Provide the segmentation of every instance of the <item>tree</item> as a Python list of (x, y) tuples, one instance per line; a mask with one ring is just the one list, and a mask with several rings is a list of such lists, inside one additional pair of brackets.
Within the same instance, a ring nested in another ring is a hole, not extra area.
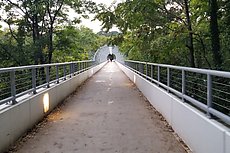
[(15, 36), (18, 39), (16, 40), (13, 38), (11, 33), (10, 30), (3, 30), (5, 31), (0, 31), (0, 67), (17, 66), (27, 65), (31, 61), (32, 55), (31, 55), (29, 47), (27, 47), (28, 43), (26, 43), (30, 40), (26, 40), (26, 39), (23, 33), (19, 31)]
[(94, 54), (95, 52), (98, 48), (106, 43), (106, 39), (103, 38), (103, 36), (100, 36), (94, 33), (91, 29), (84, 27), (76, 28), (72, 26), (66, 26), (56, 32), (55, 39), (54, 43), (56, 50), (54, 50), (54, 55), (53, 60), (56, 62), (65, 62), (79, 60), (88, 60), (91, 52)]
[[(194, 67), (214, 68), (221, 67), (222, 63), (227, 63), (229, 55), (228, 46), (230, 46), (228, 42), (230, 35), (230, 29), (228, 33), (227, 30), (229, 27), (229, 12), (228, 14), (230, 3), (226, 0), (216, 3), (220, 5), (220, 10), (213, 2), (210, 6), (208, 1), (190, 0), (156, 0), (158, 1), (144, 0), (142, 1), (135, 0), (131, 1), (127, 1), (118, 5), (114, 10), (108, 9), (98, 14), (97, 18), (103, 22), (103, 26), (108, 32), (108, 29), (115, 25), (121, 30), (123, 36), (120, 35), (114, 38), (114, 43), (120, 44), (123, 51), (130, 57), (138, 57), (140, 61), (142, 59), (155, 62), (162, 62), (170, 64), (176, 64)], [(221, 38), (219, 37), (218, 26), (218, 22), (224, 22), (222, 30), (225, 30), (221, 34)], [(222, 49), (220, 48), (220, 41), (225, 43), (225, 47)], [(177, 61), (173, 60), (172, 55), (178, 57)], [(224, 50), (225, 55), (223, 60), (222, 51)], [(216, 15), (219, 11), (222, 17)], [(215, 13), (211, 16), (211, 11), (217, 12)], [(139, 56), (133, 56), (135, 52)], [(130, 46), (130, 49), (127, 48), (123, 46)], [(212, 30), (209, 30), (208, 26), (210, 26)], [(132, 51), (132, 56), (128, 53)], [(124, 47), (127, 51), (123, 50)]]
[(220, 51), (220, 44), (219, 31), (218, 22), (218, 18), (217, 14), (218, 10), (217, 0), (212, 0), (208, 1), (210, 2), (210, 25), (211, 37), (212, 49), (213, 55), (213, 59), (214, 65), (216, 69), (221, 69), (222, 63), (222, 57)]
[(189, 38), (187, 46), (189, 48), (190, 52), (190, 65), (191, 67), (195, 67), (195, 60), (194, 53), (193, 38), (193, 33), (191, 21), (190, 16), (189, 6), (188, 2), (189, 4), (188, 0), (184, 0), (185, 12), (186, 16), (187, 26)]
[[(56, 27), (64, 22), (73, 23), (79, 22), (81, 20), (79, 18), (75, 18), (75, 20), (69, 22), (68, 15), (67, 13), (69, 9), (75, 10), (76, 13), (81, 14), (85, 17), (84, 13), (88, 12), (96, 12), (97, 8), (94, 2), (83, 0), (84, 1), (74, 0), (22, 0), (24, 1), (19, 0), (15, 1), (16, 0), (2, 0), (0, 5), (2, 9), (4, 9), (7, 18), (3, 19), (2, 20), (9, 24), (9, 27), (16, 26), (19, 30), (20, 24), (24, 23), (23, 24), (24, 29), (29, 37), (29, 34), (33, 40), (34, 54), (34, 64), (51, 63), (52, 59), (53, 49), (54, 51), (53, 44), (53, 39), (55, 28)], [(10, 28), (12, 32), (12, 36), (17, 39), (13, 34), (18, 32)]]

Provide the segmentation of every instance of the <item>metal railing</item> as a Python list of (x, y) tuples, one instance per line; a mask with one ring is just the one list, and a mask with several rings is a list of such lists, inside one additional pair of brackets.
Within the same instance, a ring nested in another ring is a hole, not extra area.
[(59, 82), (64, 81), (70, 78), (75, 75), (83, 72), (87, 70), (93, 66), (95, 62), (90, 60), (86, 61), (80, 61), (64, 63), (47, 64), (39, 65), (34, 65), (18, 67), (2, 68), (0, 68), (0, 105), (5, 104), (13, 104), (17, 103), (17, 98), (21, 97), (28, 94), (36, 94), (39, 89), (44, 88), (48, 88), (52, 85), (55, 84), (59, 84)]
[(207, 116), (210, 117), (218, 118), (229, 125), (230, 125), (230, 72), (219, 71), (203, 69), (192, 68), (161, 64), (151, 63), (137, 61), (125, 60), (125, 65), (140, 75), (178, 97), (184, 102), (186, 102), (194, 106), (200, 110), (207, 113)]

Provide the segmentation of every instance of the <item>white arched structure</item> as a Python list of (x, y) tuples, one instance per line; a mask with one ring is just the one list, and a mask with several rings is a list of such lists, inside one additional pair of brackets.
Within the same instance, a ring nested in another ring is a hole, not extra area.
[(112, 53), (113, 54), (117, 57), (116, 58), (115, 60), (121, 63), (124, 63), (124, 57), (120, 52), (118, 47), (117, 46), (113, 46), (113, 47), (105, 45), (105, 46), (100, 47), (95, 54), (93, 60), (97, 62), (98, 63), (99, 63), (103, 62), (107, 60), (107, 56)]

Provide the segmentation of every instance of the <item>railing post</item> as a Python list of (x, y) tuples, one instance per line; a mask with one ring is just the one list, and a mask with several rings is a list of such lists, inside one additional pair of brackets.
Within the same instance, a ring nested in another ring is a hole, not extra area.
[(47, 88), (51, 87), (50, 86), (49, 83), (50, 79), (49, 70), (49, 66), (45, 67), (46, 69), (46, 78)]
[(77, 73), (78, 74), (79, 67), (77, 66), (79, 66), (77, 62), (76, 65), (75, 70)]
[(167, 92), (169, 92), (170, 84), (170, 69), (171, 68), (167, 67), (167, 85), (168, 87)]
[(36, 91), (36, 68), (32, 68), (32, 82), (33, 94), (34, 94), (38, 93)]
[(184, 103), (184, 98), (186, 87), (186, 85), (185, 78), (186, 80), (185, 75), (185, 70), (182, 70), (182, 100)]
[(148, 64), (146, 62), (146, 79), (148, 79)]
[(63, 65), (64, 75), (64, 80), (66, 80), (66, 65)]
[(81, 70), (81, 62), (79, 62), (79, 74)]
[(73, 76), (75, 76), (75, 63), (72, 63), (73, 72)]
[(144, 74), (144, 65), (141, 63), (139, 63), (139, 72), (143, 74)]
[(151, 78), (153, 79), (154, 76), (153, 65), (151, 65)]
[(16, 100), (16, 92), (15, 79), (15, 71), (14, 70), (10, 72), (10, 77), (11, 91), (11, 96), (13, 97), (12, 102), (12, 104), (16, 104), (17, 103)]
[(157, 76), (158, 84), (159, 87), (160, 79), (160, 66), (158, 64), (158, 69), (157, 74), (158, 72)]
[(72, 63), (70, 63), (69, 67), (70, 69), (69, 76), (71, 79), (72, 75)]
[(81, 65), (81, 69), (83, 72), (84, 68), (84, 62), (82, 62)]
[(209, 108), (213, 107), (212, 106), (212, 76), (209, 74), (207, 74), (207, 116), (210, 117), (211, 117), (211, 115), (209, 111)]
[(81, 72), (83, 68), (82, 69), (83, 65), (82, 67), (82, 62), (79, 63), (80, 71)]
[(56, 65), (56, 82), (58, 85), (59, 81), (59, 67), (60, 66)]

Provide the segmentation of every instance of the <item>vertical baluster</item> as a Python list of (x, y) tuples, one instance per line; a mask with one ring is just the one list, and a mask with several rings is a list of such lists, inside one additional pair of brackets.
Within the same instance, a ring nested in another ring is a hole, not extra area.
[(66, 65), (63, 65), (64, 75), (64, 80), (66, 80)]
[(154, 72), (153, 65), (151, 65), (151, 76), (152, 80), (154, 76)]
[(15, 71), (14, 70), (10, 72), (10, 78), (11, 92), (11, 96), (13, 97), (12, 102), (12, 104), (16, 104), (17, 103), (16, 100), (16, 91), (15, 78)]
[(70, 79), (72, 76), (72, 63), (70, 63), (69, 66), (70, 69), (69, 74)]
[(79, 70), (79, 66), (78, 68), (79, 64), (77, 61), (76, 65), (75, 70), (77, 73), (78, 75), (79, 71), (78, 73)]
[(167, 67), (167, 84), (168, 88), (167, 90), (169, 93), (170, 83), (170, 69), (171, 68)]
[(36, 68), (32, 68), (32, 82), (33, 94), (34, 94), (38, 93), (36, 91)]
[(75, 76), (75, 63), (72, 63), (73, 72), (73, 76)]
[(146, 79), (148, 79), (148, 64), (146, 62), (145, 66), (146, 64)]
[(186, 79), (185, 74), (185, 70), (182, 70), (182, 100), (184, 103), (184, 97), (186, 90), (186, 80), (185, 82)]
[(81, 72), (82, 68), (81, 69), (82, 65), (81, 67), (82, 63), (80, 61), (79, 64), (79, 74)]
[(158, 64), (158, 69), (157, 74), (158, 72), (157, 76), (158, 78), (157, 77), (158, 82), (158, 86), (159, 86), (160, 80), (160, 66)]
[(56, 65), (56, 82), (58, 85), (59, 81), (59, 67), (60, 66)]
[(46, 72), (46, 78), (47, 88), (51, 87), (50, 86), (49, 84), (50, 80), (49, 67), (48, 65), (46, 68), (45, 66)]
[(209, 108), (213, 107), (212, 106), (212, 76), (209, 74), (207, 74), (207, 116), (210, 117), (211, 117), (211, 115), (209, 111)]
[(139, 63), (139, 72), (142, 74), (144, 74), (144, 65), (141, 63)]

